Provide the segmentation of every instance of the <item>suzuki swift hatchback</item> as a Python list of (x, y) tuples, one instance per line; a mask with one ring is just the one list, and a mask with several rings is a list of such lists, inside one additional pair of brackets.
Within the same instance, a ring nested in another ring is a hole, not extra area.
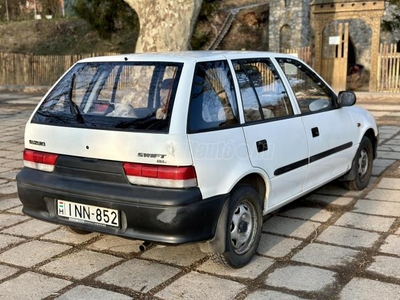
[(25, 136), (24, 167), (17, 177), (19, 196), (23, 204), (23, 213), (38, 219), (68, 226), (77, 231), (94, 231), (161, 244), (174, 245), (199, 242), (201, 249), (231, 267), (243, 267), (253, 257), (260, 239), (263, 216), (329, 182), (339, 178), (349, 189), (364, 189), (369, 181), (378, 142), (378, 130), (372, 114), (354, 105), (356, 99), (352, 92), (335, 93), (322, 78), (300, 60), (288, 55), (257, 52), (182, 52), (178, 53), (140, 54), (86, 59), (78, 62), (54, 85), (37, 107), (26, 125)]

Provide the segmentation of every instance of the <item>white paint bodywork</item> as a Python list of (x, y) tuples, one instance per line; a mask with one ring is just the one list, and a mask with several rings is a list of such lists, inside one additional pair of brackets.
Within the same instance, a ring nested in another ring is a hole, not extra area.
[[(180, 82), (177, 91), (168, 134), (88, 129), (62, 126), (55, 126), (35, 124), (28, 121), (25, 133), (25, 147), (29, 149), (74, 156), (125, 162), (134, 162), (148, 164), (159, 164), (159, 157), (142, 157), (138, 153), (151, 153), (165, 155), (161, 164), (175, 166), (185, 166), (194, 165), (196, 171), (198, 185), (204, 198), (229, 193), (240, 180), (250, 174), (257, 174), (264, 180), (266, 188), (264, 211), (265, 214), (332, 180), (345, 173), (350, 169), (352, 161), (362, 137), (368, 129), (372, 129), (377, 136), (378, 132), (372, 116), (366, 111), (357, 107), (348, 107), (299, 117), (299, 109), (292, 93), (289, 94), (296, 116), (282, 120), (192, 134), (187, 134), (187, 122), (189, 102), (195, 64), (201, 61), (224, 60), (263, 57), (288, 57), (288, 55), (257, 52), (185, 52), (180, 53), (124, 55), (120, 56), (85, 59), (84, 62), (97, 61), (137, 61), (171, 61), (184, 63)], [(334, 147), (338, 143), (350, 141), (354, 144), (344, 151), (278, 176), (273, 173), (279, 167)], [(269, 148), (268, 152), (258, 153), (255, 149), (255, 140), (267, 139)], [(235, 82), (241, 124), (245, 124), (242, 110), (242, 101)], [(310, 137), (310, 129), (316, 126), (320, 128), (320, 136), (317, 140)], [(44, 142), (45, 146), (33, 145), (30, 140)]]

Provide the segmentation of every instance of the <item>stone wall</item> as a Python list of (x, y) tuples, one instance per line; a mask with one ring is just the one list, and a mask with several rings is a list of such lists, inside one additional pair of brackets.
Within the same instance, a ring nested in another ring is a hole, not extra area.
[(309, 45), (310, 25), (310, 0), (288, 0), (284, 1), (280, 0), (270, 0), (269, 29), (269, 51), (281, 51), (290, 48), (297, 48)]
[[(387, 43), (389, 44), (394, 43), (398, 43), (400, 40), (400, 27), (393, 32), (382, 31), (381, 34), (381, 43)], [(391, 21), (394, 17), (394, 11), (396, 10), (396, 6), (392, 5), (391, 4), (390, 6), (388, 2), (386, 2), (386, 9), (384, 13), (383, 20)], [(400, 49), (397, 50), (400, 51)]]
[(355, 53), (355, 62), (362, 65), (369, 70), (371, 63), (371, 51), (372, 35), (372, 31), (370, 27), (364, 21), (360, 20), (349, 20), (349, 38), (352, 43), (354, 47)]

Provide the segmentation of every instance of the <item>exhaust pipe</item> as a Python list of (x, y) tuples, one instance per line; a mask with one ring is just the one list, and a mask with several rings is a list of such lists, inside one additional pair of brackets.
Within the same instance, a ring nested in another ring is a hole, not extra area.
[(142, 252), (146, 251), (152, 244), (151, 242), (145, 241), (139, 246), (139, 250)]

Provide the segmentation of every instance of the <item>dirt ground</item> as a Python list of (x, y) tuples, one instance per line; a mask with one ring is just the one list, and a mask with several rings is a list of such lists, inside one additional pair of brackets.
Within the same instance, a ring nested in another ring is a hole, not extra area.
[(102, 40), (94, 30), (93, 32), (85, 21), (77, 18), (68, 18), (66, 19), (37, 20), (14, 22), (8, 24), (0, 23), (0, 52), (32, 53), (39, 55), (61, 55), (100, 52), (108, 52), (129, 53), (134, 52), (136, 40), (135, 33), (121, 31), (114, 35), (111, 40)]

